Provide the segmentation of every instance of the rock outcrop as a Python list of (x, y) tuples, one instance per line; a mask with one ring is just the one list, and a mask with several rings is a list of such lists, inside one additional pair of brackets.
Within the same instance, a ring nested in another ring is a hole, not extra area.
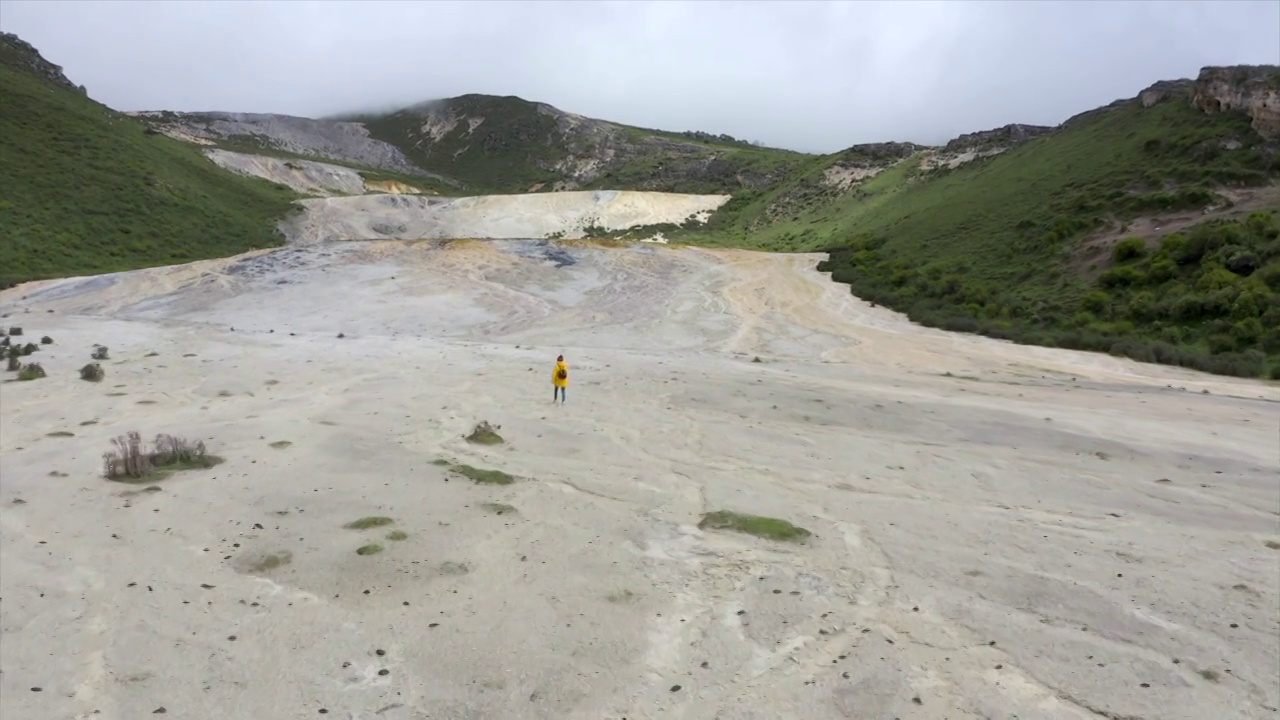
[(1144, 108), (1149, 108), (1161, 102), (1171, 99), (1189, 99), (1194, 93), (1194, 82), (1186, 79), (1158, 81), (1138, 94), (1138, 98)]
[(1280, 66), (1272, 65), (1254, 66), (1204, 67), (1194, 83), (1192, 101), (1195, 106), (1209, 113), (1235, 110), (1247, 113), (1251, 119), (1253, 128), (1263, 137), (1269, 140), (1280, 140)]
[(84, 92), (84, 87), (73, 84), (63, 73), (63, 68), (46, 60), (35, 48), (14, 34), (0, 32), (0, 62), (31, 72), (56, 84)]
[(941, 150), (946, 153), (977, 152), (1004, 151), (1052, 131), (1052, 127), (1021, 124), (1011, 124), (995, 129), (964, 134), (948, 142)]
[(162, 111), (129, 113), (161, 132), (177, 138), (207, 144), (220, 144), (228, 141), (297, 154), (432, 179), (444, 182), (444, 178), (417, 167), (395, 146), (371, 137), (366, 127), (358, 122), (323, 120), (276, 114), (214, 112), (192, 113)]

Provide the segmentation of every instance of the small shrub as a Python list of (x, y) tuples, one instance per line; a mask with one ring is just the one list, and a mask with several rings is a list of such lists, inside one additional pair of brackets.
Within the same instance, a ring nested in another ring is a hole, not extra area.
[(101, 345), (95, 345), (91, 357), (95, 360), (104, 360), (109, 359), (108, 347)]
[(369, 544), (362, 546), (356, 550), (356, 554), (363, 556), (372, 555), (382, 552), (384, 548), (380, 545), (376, 544)]
[(510, 475), (504, 472), (497, 470), (489, 470), (477, 468), (467, 465), (458, 465), (451, 468), (456, 472), (480, 484), (508, 485), (514, 483), (515, 479)]
[(220, 462), (219, 458), (208, 455), (203, 441), (198, 441), (193, 444), (184, 439), (165, 434), (157, 435), (154, 442), (155, 450), (152, 456), (152, 463), (157, 466), (175, 466), (208, 468)]
[(8, 334), (15, 337), (23, 335), (23, 329), (20, 327), (10, 327)]
[(9, 355), (7, 362), (7, 370), (11, 372), (20, 371), (22, 364), (17, 356)]
[(785, 541), (798, 541), (811, 536), (811, 532), (782, 519), (742, 514), (730, 511), (715, 511), (704, 515), (698, 526), (701, 529), (727, 529), (769, 539)]
[(394, 541), (403, 541), (407, 539), (409, 535), (405, 532), (400, 530), (396, 530), (389, 533), (386, 537), (387, 540)]
[(1121, 263), (1140, 258), (1144, 256), (1146, 251), (1145, 241), (1139, 237), (1130, 237), (1122, 240), (1115, 245), (1112, 253), (1114, 262)]
[(29, 363), (18, 370), (17, 380), (22, 381), (28, 381), (41, 378), (45, 378), (47, 375), (45, 371), (39, 363)]
[(93, 382), (101, 382), (105, 376), (105, 372), (99, 363), (90, 363), (81, 368), (80, 372), (80, 376), (82, 380)]
[(21, 354), (24, 356), (28, 356), (33, 354), (39, 350), (39, 346), (33, 343), (28, 343), (21, 347)]
[(344, 527), (348, 529), (363, 530), (388, 525), (394, 523), (393, 518), (382, 516), (367, 516), (348, 523)]
[(496, 432), (501, 426), (492, 426), (487, 421), (483, 421), (475, 426), (471, 434), (466, 437), (466, 440), (473, 443), (487, 445), (494, 445), (503, 443), (504, 439)]
[(41, 344), (47, 345), (49, 344), (53, 344), (53, 339), (49, 336), (43, 336), (41, 339)]
[(258, 573), (269, 571), (291, 563), (292, 559), (292, 553), (285, 551), (275, 553), (271, 553), (264, 556), (253, 562), (250, 567), (251, 571)]

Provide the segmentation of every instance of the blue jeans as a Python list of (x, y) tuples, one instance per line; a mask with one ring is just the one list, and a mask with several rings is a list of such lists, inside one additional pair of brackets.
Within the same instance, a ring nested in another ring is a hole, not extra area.
[(553, 386), (553, 403), (558, 399), (563, 403), (566, 399), (566, 395), (567, 387)]

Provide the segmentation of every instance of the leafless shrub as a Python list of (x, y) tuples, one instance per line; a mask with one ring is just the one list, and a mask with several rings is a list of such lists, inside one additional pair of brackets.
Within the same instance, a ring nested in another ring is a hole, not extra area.
[(117, 448), (104, 454), (104, 476), (109, 479), (135, 479), (144, 477), (152, 471), (153, 465), (150, 454), (144, 451), (140, 434), (136, 431), (130, 431), (127, 435), (114, 438), (111, 443)]
[(155, 451), (152, 456), (152, 462), (156, 465), (187, 464), (202, 464), (207, 454), (203, 441), (198, 441), (193, 444), (184, 439), (165, 434), (159, 434), (154, 441)]
[(150, 450), (144, 448), (139, 432), (131, 431), (126, 435), (115, 438), (112, 442), (116, 449), (104, 454), (104, 475), (109, 479), (127, 482), (162, 476), (170, 472), (187, 469), (209, 468), (222, 462), (222, 458), (207, 453), (203, 440), (192, 443), (184, 439), (165, 434), (156, 437)]

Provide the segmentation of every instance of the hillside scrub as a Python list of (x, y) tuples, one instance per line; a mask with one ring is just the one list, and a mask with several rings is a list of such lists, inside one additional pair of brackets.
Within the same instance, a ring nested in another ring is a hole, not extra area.
[[(872, 214), (853, 206), (832, 222), (829, 258), (817, 267), (864, 299), (903, 312), (920, 324), (1035, 344), (1104, 352), (1229, 375), (1255, 376), (1267, 373), (1280, 357), (1267, 328), (1274, 327), (1276, 291), (1266, 280), (1276, 271), (1266, 267), (1276, 258), (1274, 210), (1239, 221), (1210, 221), (1180, 233), (1192, 250), (1176, 250), (1179, 241), (1148, 255), (1146, 242), (1121, 241), (1111, 252), (1116, 265), (1097, 276), (1071, 263), (1082, 239), (1135, 217), (1150, 207), (1195, 209), (1226, 203), (1208, 188), (1230, 185), (1255, 185), (1280, 176), (1280, 167), (1240, 113), (1208, 115), (1177, 101), (1144, 108), (1133, 102), (1103, 110), (1001, 155), (974, 162), (933, 179), (922, 176), (879, 189)], [(1233, 138), (1238, 148), (1224, 151), (1223, 138)], [(865, 185), (886, 182), (887, 170)]]
[(198, 147), (158, 134), (148, 134), (143, 124), (94, 101), (74, 89), (50, 82), (0, 57), (0, 92), (6, 109), (0, 116), (0, 175), (0, 227), (4, 228), (5, 242), (0, 243), (0, 288), (35, 279), (116, 271), (220, 257), (283, 242), (274, 225), (287, 214), (295, 194), (287, 188), (222, 170), (203, 156)]
[(932, 327), (978, 333), (1020, 342), (1110, 353), (1142, 361), (1183, 366), (1219, 374), (1251, 377), (1276, 374), (1280, 359), (1280, 211), (1256, 212), (1243, 221), (1214, 220), (1163, 236), (1154, 252), (1138, 254), (1135, 243), (1121, 241), (1112, 253), (1118, 262), (1091, 282), (1057, 286), (1059, 292), (1029, 301), (992, 284), (935, 268), (920, 272), (876, 252), (881, 245), (870, 239), (859, 248), (836, 253), (818, 269), (831, 269), (835, 280), (849, 283), (862, 298), (904, 310), (913, 320)]

